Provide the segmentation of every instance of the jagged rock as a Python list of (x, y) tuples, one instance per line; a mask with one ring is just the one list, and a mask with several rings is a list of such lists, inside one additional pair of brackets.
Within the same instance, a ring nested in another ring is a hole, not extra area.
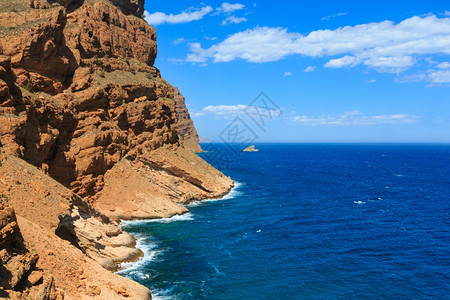
[(199, 138), (188, 110), (185, 103), (185, 97), (179, 92), (178, 88), (174, 88), (175, 92), (174, 98), (176, 102), (176, 113), (178, 128), (178, 132), (185, 146), (189, 148), (195, 152), (201, 152), (202, 150), (199, 144)]
[[(110, 220), (90, 206), (79, 197), (34, 167), (13, 156), (6, 156), (0, 167), (0, 172), (3, 176), (0, 180), (0, 191), (8, 191), (7, 195), (14, 195), (10, 201), (18, 214), (39, 225), (57, 234), (62, 238), (67, 240), (108, 269), (115, 269), (117, 263), (134, 259), (141, 254), (140, 250), (134, 248), (135, 244), (134, 238), (120, 228), (117, 223)], [(9, 225), (0, 230), (0, 233), (7, 230), (13, 230), (15, 222), (9, 222)], [(28, 196), (33, 194), (33, 200)]]
[[(81, 58), (91, 58), (95, 56), (102, 57), (107, 54), (112, 57), (135, 58), (151, 66), (154, 62), (157, 54), (156, 43), (156, 33), (154, 28), (141, 19), (129, 17), (123, 14), (121, 10), (116, 7), (100, 1), (92, 4), (87, 3), (68, 15), (68, 25), (64, 31), (68, 47), (79, 50)], [(117, 0), (117, 2), (126, 3), (131, 3), (134, 1)]]
[(113, 4), (117, 6), (126, 14), (132, 14), (138, 17), (141, 17), (144, 11), (144, 0), (112, 0)]
[(0, 288), (7, 290), (24, 291), (28, 288), (19, 286), (24, 281), (34, 268), (39, 257), (36, 253), (29, 253), (27, 248), (26, 248), (20, 231), (18, 225), (14, 209), (9, 204), (8, 196), (0, 193), (0, 280)]
[(251, 145), (242, 150), (244, 152), (258, 152), (259, 150), (255, 148), (255, 146), (253, 145)]
[(77, 60), (73, 52), (67, 47), (63, 31), (67, 20), (64, 8), (59, 7), (47, 10), (43, 15), (36, 16), (37, 21), (43, 23), (29, 29), (19, 32), (18, 36), (1, 36), (0, 41), (4, 54), (11, 57), (12, 65), (21, 75), (18, 83), (23, 86), (29, 83), (34, 91), (42, 91), (54, 94), (62, 91), (63, 84), (68, 76), (72, 76), (73, 73), (78, 66)]
[(28, 0), (29, 4), (30, 7), (36, 9), (45, 9), (50, 8), (51, 5), (50, 4), (47, 0)]
[(21, 97), (21, 93), (20, 89), (16, 86), (15, 82), (17, 78), (11, 67), (11, 58), (8, 56), (0, 55), (0, 112), (15, 113), (14, 102), (15, 100), (17, 105)]

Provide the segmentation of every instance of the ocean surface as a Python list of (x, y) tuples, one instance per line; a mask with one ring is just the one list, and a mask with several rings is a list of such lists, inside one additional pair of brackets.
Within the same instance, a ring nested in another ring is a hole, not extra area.
[(201, 155), (236, 181), (236, 188), (222, 200), (197, 202), (189, 205), (190, 214), (154, 221), (125, 222), (123, 228), (138, 238), (138, 245), (146, 255), (136, 263), (123, 265), (124, 269), (119, 273), (148, 287), (157, 299), (450, 299), (450, 145), (340, 144), (255, 144), (261, 151), (256, 153), (233, 153), (223, 145), (216, 146), (216, 151), (227, 150), (229, 161), (225, 164), (210, 152)]

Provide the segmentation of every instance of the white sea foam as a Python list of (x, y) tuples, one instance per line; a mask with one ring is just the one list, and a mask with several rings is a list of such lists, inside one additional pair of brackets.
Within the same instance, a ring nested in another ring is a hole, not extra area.
[(213, 199), (206, 199), (192, 202), (185, 206), (188, 207), (195, 207), (200, 205), (203, 203), (220, 201), (229, 200), (234, 198), (242, 194), (238, 189), (244, 185), (244, 183), (236, 182), (235, 182), (234, 186), (230, 191), (228, 194), (221, 198)]
[[(115, 273), (117, 274), (129, 277), (144, 279), (148, 278), (148, 275), (139, 270), (145, 270), (144, 266), (153, 260), (157, 259), (157, 257), (163, 250), (157, 250), (158, 245), (150, 241), (146, 238), (138, 234), (134, 234), (137, 240), (136, 244), (136, 248), (140, 249), (143, 253), (143, 255), (137, 262), (127, 262), (119, 264), (120, 270)], [(182, 221), (189, 221), (194, 220), (194, 215), (189, 212), (182, 215), (176, 215), (169, 218), (138, 220), (123, 220), (120, 224), (122, 228), (126, 228), (128, 226), (137, 226), (148, 223), (168, 223)], [(244, 183), (236, 182), (232, 190), (225, 196), (219, 199), (209, 199), (193, 202), (186, 206), (191, 207), (197, 206), (204, 202), (211, 202), (232, 199), (241, 194), (238, 190)], [(171, 291), (157, 290), (152, 290), (152, 299), (159, 300), (164, 300), (173, 299), (170, 295)], [(217, 267), (213, 266), (217, 274), (223, 275), (218, 269)]]
[(149, 276), (145, 273), (138, 271), (143, 269), (143, 267), (151, 261), (155, 260), (162, 250), (156, 250), (158, 245), (150, 241), (146, 238), (141, 235), (134, 234), (137, 240), (136, 243), (136, 248), (140, 249), (143, 252), (143, 256), (139, 258), (136, 262), (124, 262), (119, 265), (120, 270), (115, 273), (120, 275), (125, 276), (137, 277), (141, 279), (145, 279)]
[(152, 223), (169, 223), (181, 221), (190, 221), (194, 220), (194, 215), (191, 213), (189, 212), (182, 215), (176, 215), (169, 218), (165, 218), (157, 219), (147, 220), (147, 222)]
[(152, 290), (151, 292), (152, 296), (152, 300), (171, 300), (174, 298), (165, 294), (169, 293), (166, 291), (157, 290)]
[(123, 227), (132, 226), (136, 226), (149, 223), (168, 223), (180, 221), (189, 221), (194, 220), (194, 215), (189, 212), (181, 215), (177, 215), (167, 218), (154, 219), (138, 220), (122, 220), (121, 222), (121, 226)]
[(364, 204), (367, 202), (361, 201), (356, 201), (352, 202), (359, 205)]

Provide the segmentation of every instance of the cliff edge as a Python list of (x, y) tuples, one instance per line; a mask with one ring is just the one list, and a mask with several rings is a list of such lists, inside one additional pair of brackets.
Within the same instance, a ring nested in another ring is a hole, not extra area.
[[(108, 299), (125, 297), (150, 298), (147, 289), (124, 278), (110, 274), (102, 275), (107, 269), (114, 270), (119, 262), (135, 259), (140, 255), (133, 238), (119, 228), (118, 220), (168, 217), (186, 212), (184, 205), (190, 201), (216, 197), (226, 194), (233, 185), (232, 180), (213, 168), (194, 153), (201, 150), (196, 132), (181, 93), (161, 77), (160, 71), (154, 67), (157, 51), (155, 29), (142, 20), (144, 0), (11, 0), (0, 2), (0, 193), (18, 218), (0, 216), (7, 222), (16, 224), (11, 228), (20, 228), (25, 253), (34, 252), (39, 256), (22, 275), (20, 290), (10, 284), (0, 291), (10, 296), (21, 290), (24, 296), (30, 295), (33, 284), (26, 283), (36, 267), (43, 274), (41, 282), (47, 282), (45, 291), (52, 291), (46, 299), (103, 297)], [(83, 260), (81, 270), (69, 267), (69, 260), (75, 263), (76, 259)], [(1, 260), (1, 270), (14, 257), (21, 254), (12, 254)], [(0, 242), (0, 252), (9, 248)], [(60, 247), (66, 252), (50, 250)]]

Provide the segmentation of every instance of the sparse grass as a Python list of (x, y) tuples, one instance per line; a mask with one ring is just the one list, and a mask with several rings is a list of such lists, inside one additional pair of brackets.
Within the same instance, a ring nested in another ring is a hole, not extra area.
[(110, 72), (105, 72), (104, 77), (100, 76), (99, 72), (96, 73), (95, 79), (99, 85), (112, 83), (115, 84), (120, 84), (135, 83), (148, 84), (148, 80), (143, 72), (135, 72), (135, 74), (131, 73), (127, 71), (117, 70)]
[(107, 54), (106, 54), (102, 57), (106, 59), (110, 58), (111, 57)]
[(145, 74), (147, 75), (145, 75), (147, 79), (152, 80), (153, 80), (153, 75), (149, 72), (147, 73)]
[[(22, 24), (4, 24), (4, 27), (0, 26), (0, 35), (3, 34), (9, 35), (13, 33), (25, 31), (29, 29), (37, 26), (47, 21), (48, 19), (48, 15), (44, 15), (41, 19), (29, 20)], [(28, 5), (28, 1), (20, 0), (2, 0), (0, 6), (0, 13), (16, 13), (20, 14), (25, 12), (26, 13), (32, 11), (37, 11)], [(44, 11), (50, 14), (56, 7), (52, 7)]]
[(104, 70), (100, 70), (98, 74), (101, 78), (105, 78), (105, 71)]
[(161, 78), (157, 78), (157, 81), (159, 81), (165, 85), (167, 86), (171, 86), (165, 79)]
[(27, 84), (23, 86), (23, 90), (24, 89), (29, 92), (33, 94), (34, 92), (34, 91), (30, 82), (27, 83)]
[(125, 57), (124, 60), (124, 62), (128, 64), (129, 66), (130, 64), (130, 59), (127, 57)]
[(99, 59), (98, 55), (94, 55), (93, 59), (95, 59), (93, 60), (97, 62)]
[(130, 68), (129, 70), (131, 74), (132, 73), (134, 75), (136, 75), (136, 70), (134, 68)]

